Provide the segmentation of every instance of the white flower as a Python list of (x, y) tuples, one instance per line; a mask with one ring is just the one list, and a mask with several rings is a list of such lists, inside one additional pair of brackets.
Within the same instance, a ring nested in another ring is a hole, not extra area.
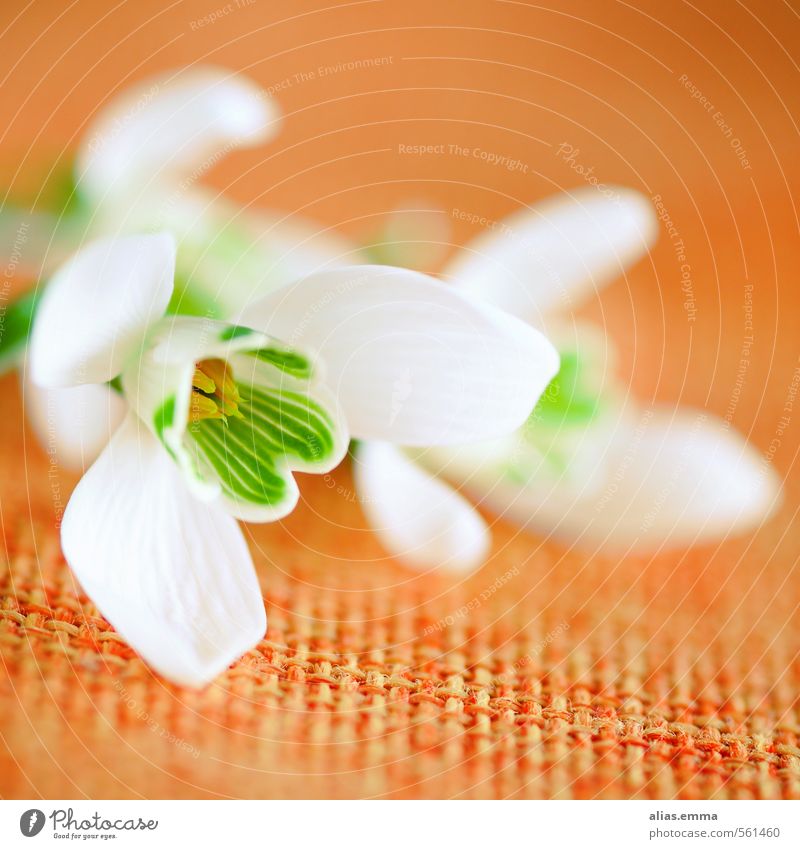
[(359, 440), (383, 440), (410, 446), (465, 444), (508, 434), (523, 422), (558, 369), (558, 354), (541, 332), (489, 305), (480, 303), (421, 273), (387, 266), (361, 265), (321, 271), (250, 304), (230, 317), (298, 347), (314, 349), (326, 365), (329, 386), (345, 410), (350, 435)]
[[(19, 274), (43, 280), (88, 240), (145, 232), (170, 232), (177, 241), (175, 289), (172, 296), (174, 311), (221, 318), (242, 305), (324, 266), (363, 261), (361, 255), (325, 230), (290, 216), (254, 212), (237, 206), (202, 184), (204, 176), (229, 152), (268, 143), (281, 124), (277, 104), (251, 80), (218, 67), (195, 67), (156, 76), (129, 87), (99, 110), (83, 136), (74, 167), (74, 195), (65, 211), (54, 214), (16, 210), (6, 205), (0, 212), (0, 246), (5, 244)], [(48, 433), (41, 432), (42, 416), (33, 421), (62, 465), (84, 468), (95, 459), (119, 420), (119, 401), (107, 387), (44, 390), (29, 382), (24, 388), (31, 410), (48, 410)], [(0, 367), (12, 364), (25, 348), (9, 333), (0, 342)], [(108, 422), (83, 414), (86, 403), (104, 403), (110, 408)], [(80, 430), (68, 424), (91, 418), (93, 422)], [(13, 305), (24, 320), (25, 303)]]
[[(260, 639), (265, 629), (264, 610), (250, 556), (234, 518), (263, 522), (287, 514), (299, 497), (292, 470), (326, 472), (338, 464), (347, 449), (348, 436), (414, 445), (445, 444), (499, 437), (520, 425), (557, 369), (557, 354), (540, 332), (487, 306), (479, 305), (420, 273), (379, 266), (359, 266), (319, 272), (260, 300), (229, 322), (164, 314), (173, 292), (174, 244), (168, 235), (144, 235), (97, 241), (84, 248), (53, 276), (41, 299), (32, 334), (28, 362), (32, 384), (48, 388), (89, 387), (100, 393), (84, 402), (82, 422), (99, 420), (98, 435), (110, 430), (120, 411), (109, 409), (105, 383), (119, 376), (129, 410), (98, 458), (78, 484), (65, 513), (61, 532), (64, 555), (88, 594), (125, 639), (159, 672), (183, 684), (202, 685)], [(81, 444), (68, 417), (57, 423), (69, 445)], [(394, 386), (402, 377), (408, 389), (398, 403)]]
[(249, 298), (310, 273), (341, 254), (340, 264), (358, 261), (359, 256), (328, 231), (291, 216), (258, 212), (237, 206), (204, 185), (204, 179), (222, 159), (233, 152), (265, 144), (276, 135), (282, 121), (276, 102), (252, 80), (222, 68), (197, 66), (156, 75), (126, 88), (98, 110), (81, 138), (73, 170), (74, 193), (65, 209), (53, 214), (4, 207), (0, 213), (0, 244), (15, 254), (18, 273), (42, 280), (87, 240), (143, 232), (171, 232), (178, 244), (175, 299), (186, 313), (190, 309), (219, 316), (241, 302), (243, 294)]
[[(33, 330), (28, 361), (33, 383), (40, 386), (96, 388), (119, 375), (130, 408), (109, 443), (75, 489), (62, 521), (62, 545), (66, 557), (88, 594), (131, 645), (157, 670), (181, 684), (202, 685), (262, 637), (266, 624), (263, 603), (247, 547), (234, 517), (264, 522), (291, 511), (299, 495), (291, 471), (328, 471), (340, 462), (349, 441), (339, 406), (319, 380), (318, 365), (310, 357), (254, 330), (213, 320), (163, 315), (172, 294), (175, 262), (173, 239), (163, 234), (96, 241), (83, 249), (54, 275), (43, 295)], [(84, 407), (86, 414), (108, 424), (120, 414), (103, 403), (103, 393)], [(64, 440), (87, 422), (58, 421)]]
[(275, 137), (282, 121), (277, 103), (252, 80), (220, 68), (199, 66), (153, 77), (127, 89), (97, 114), (85, 135), (75, 165), (77, 189), (86, 202), (88, 227), (91, 234), (115, 235), (121, 232), (168, 231), (177, 239), (177, 288), (174, 299), (181, 312), (192, 310), (221, 317), (247, 300), (252, 300), (335, 261), (339, 264), (359, 262), (361, 256), (328, 230), (294, 216), (242, 208), (203, 184), (205, 176), (226, 156), (236, 150), (263, 145)]
[(479, 564), (488, 548), (488, 531), (467, 500), (421, 468), (450, 479), (493, 513), (571, 544), (620, 550), (650, 549), (692, 544), (750, 528), (765, 520), (780, 502), (778, 481), (773, 470), (726, 423), (705, 412), (638, 405), (613, 376), (613, 347), (605, 334), (572, 318), (570, 312), (646, 252), (657, 237), (658, 223), (646, 198), (621, 188), (611, 198), (586, 188), (513, 215), (461, 250), (441, 275), (458, 289), (544, 329), (560, 350), (563, 366), (524, 428), (509, 437), (459, 448), (404, 452), (387, 445), (361, 445), (355, 457), (355, 475), (364, 510), (389, 550), (412, 564), (428, 568), (442, 563), (467, 569)]

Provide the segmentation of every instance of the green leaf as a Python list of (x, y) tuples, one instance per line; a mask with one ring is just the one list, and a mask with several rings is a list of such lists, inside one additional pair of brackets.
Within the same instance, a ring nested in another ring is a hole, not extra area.
[(155, 431), (158, 437), (163, 441), (163, 435), (165, 430), (172, 427), (174, 423), (175, 403), (175, 396), (170, 395), (156, 411), (153, 418)]
[(0, 306), (0, 375), (16, 366), (24, 353), (32, 327), (38, 300), (39, 292), (30, 292), (6, 307)]
[(75, 175), (74, 160), (61, 158), (51, 166), (45, 177), (33, 186), (25, 185), (21, 191), (15, 187), (9, 191), (4, 206), (15, 207), (32, 212), (48, 213), (60, 217), (82, 216), (87, 210), (87, 202), (81, 193)]

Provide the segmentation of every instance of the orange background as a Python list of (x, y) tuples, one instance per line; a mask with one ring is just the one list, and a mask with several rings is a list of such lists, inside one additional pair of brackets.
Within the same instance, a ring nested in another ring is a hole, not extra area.
[[(468, 579), (416, 575), (384, 557), (354, 501), (346, 466), (330, 482), (306, 478), (303, 504), (287, 521), (251, 531), (271, 624), (266, 641), (202, 695), (170, 688), (151, 676), (101, 619), (86, 615), (58, 551), (47, 458), (23, 428), (14, 378), (3, 382), (1, 505), (7, 567), (0, 574), (0, 646), (4, 660), (0, 682), (0, 792), (6, 796), (459, 796), (800, 796), (798, 625), (798, 408), (779, 426), (800, 354), (798, 295), (798, 67), (792, 51), (800, 36), (798, 3), (719, 2), (415, 2), (120, 2), (5, 4), (0, 11), (0, 175), (14, 196), (31, 191), (57, 157), (66, 162), (91, 115), (132, 81), (173, 67), (209, 62), (244, 72), (275, 92), (286, 119), (281, 135), (264, 149), (234, 152), (207, 179), (244, 204), (300, 212), (361, 240), (373, 237), (395, 204), (422, 197), (446, 211), (456, 246), (479, 231), (451, 217), (454, 208), (496, 218), (584, 179), (557, 152), (565, 142), (579, 151), (575, 160), (606, 184), (618, 183), (661, 197), (685, 243), (697, 313), (689, 322), (674, 248), (664, 231), (653, 253), (580, 311), (606, 327), (620, 347), (620, 375), (641, 399), (695, 405), (724, 416), (734, 397), (744, 332), (745, 285), (753, 284), (754, 345), (732, 421), (772, 462), (787, 483), (783, 510), (755, 535), (688, 552), (614, 560), (566, 549), (491, 518), (496, 543), (490, 563)], [(410, 156), (399, 145), (443, 143), (492, 151), (523, 162), (524, 174), (456, 155)], [(424, 631), (515, 567), (520, 571), (467, 619), (430, 637)], [(381, 66), (320, 74), (321, 67), (382, 57)], [(708, 112), (681, 81), (683, 74), (714, 107)], [(714, 113), (740, 142), (745, 168)], [(570, 624), (540, 651), (539, 643), (563, 622)], [(56, 471), (65, 499), (75, 479)]]

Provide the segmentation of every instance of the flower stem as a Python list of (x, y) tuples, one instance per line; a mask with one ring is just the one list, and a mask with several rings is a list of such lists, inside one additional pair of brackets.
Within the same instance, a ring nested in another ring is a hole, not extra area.
[(0, 302), (0, 374), (4, 373), (17, 365), (24, 352), (31, 330), (40, 292), (38, 290), (27, 293), (10, 304), (6, 305)]

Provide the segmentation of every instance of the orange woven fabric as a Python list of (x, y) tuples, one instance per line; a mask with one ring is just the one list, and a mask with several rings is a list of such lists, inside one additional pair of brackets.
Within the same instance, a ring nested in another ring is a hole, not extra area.
[[(796, 585), (779, 580), (782, 567), (769, 556), (773, 538), (738, 545), (725, 554), (611, 561), (567, 553), (497, 524), (496, 556), (490, 564), (465, 582), (413, 575), (383, 559), (369, 534), (358, 531), (358, 509), (321, 478), (305, 480), (306, 502), (284, 525), (258, 529), (252, 540), (258, 559), (270, 622), (265, 641), (200, 694), (169, 686), (151, 674), (76, 588), (60, 554), (52, 523), (44, 514), (27, 517), (19, 480), (5, 479), (2, 504), (8, 567), (0, 582), (0, 651), (3, 661), (0, 689), (0, 778), (3, 796), (176, 797), (680, 797), (800, 798), (800, 730), (796, 702), (800, 670), (787, 630), (776, 640), (775, 622), (791, 622), (800, 600)], [(28, 480), (47, 486), (47, 458), (28, 443)], [(5, 458), (20, 454), (19, 425), (7, 417), (2, 436)], [(336, 556), (348, 539), (356, 564)], [(336, 473), (336, 488), (349, 486), (345, 469)], [(6, 380), (3, 395), (14, 395), (14, 384)]]
[[(263, 149), (236, 152), (201, 177), (238, 202), (310, 216), (355, 238), (379, 232), (393, 206), (419, 197), (445, 211), (456, 246), (484, 231), (457, 215), (460, 210), (494, 220), (562, 188), (585, 187), (587, 170), (603, 183), (630, 186), (661, 200), (680, 236), (683, 261), (666, 226), (652, 255), (580, 310), (613, 338), (619, 349), (618, 375), (641, 401), (691, 405), (730, 419), (786, 480), (784, 506), (758, 533), (687, 551), (611, 558), (558, 546), (487, 515), (495, 537), (490, 561), (472, 576), (418, 575), (387, 558), (365, 525), (346, 465), (326, 478), (303, 478), (301, 507), (280, 524), (247, 528), (270, 621), (265, 640), (202, 693), (172, 687), (153, 675), (78, 592), (60, 552), (56, 525), (76, 478), (56, 469), (25, 429), (14, 377), (0, 381), (0, 677), (0, 795), (7, 797), (159, 797), (800, 798), (800, 537), (798, 533), (800, 408), (785, 410), (798, 362), (800, 241), (794, 187), (800, 184), (797, 132), (800, 96), (790, 49), (800, 29), (792, 4), (708, 0), (687, 4), (577, 0), (553, 2), (397, 2), (252, 4), (210, 25), (191, 26), (220, 5), (214, 0), (109, 4), (80, 0), (63, 9), (58, 3), (2, 8), (4, 184), (34, 188), (56, 153), (73, 150), (91, 112), (132, 80), (177, 66), (209, 61), (246, 72), (275, 93), (287, 118), (281, 136)], [(399, 144), (461, 146), (518, 159), (528, 170), (509, 171), (468, 155), (401, 155)], [(680, 79), (682, 75), (712, 104), (746, 150), (748, 171), (720, 125)], [(390, 61), (349, 70), (341, 64), (377, 57)], [(753, 284), (751, 329), (743, 313), (748, 285)], [(743, 339), (753, 332), (747, 369), (742, 372)], [(557, 152), (565, 141), (579, 152), (570, 162)], [(683, 289), (682, 263), (690, 264), (690, 290)]]

